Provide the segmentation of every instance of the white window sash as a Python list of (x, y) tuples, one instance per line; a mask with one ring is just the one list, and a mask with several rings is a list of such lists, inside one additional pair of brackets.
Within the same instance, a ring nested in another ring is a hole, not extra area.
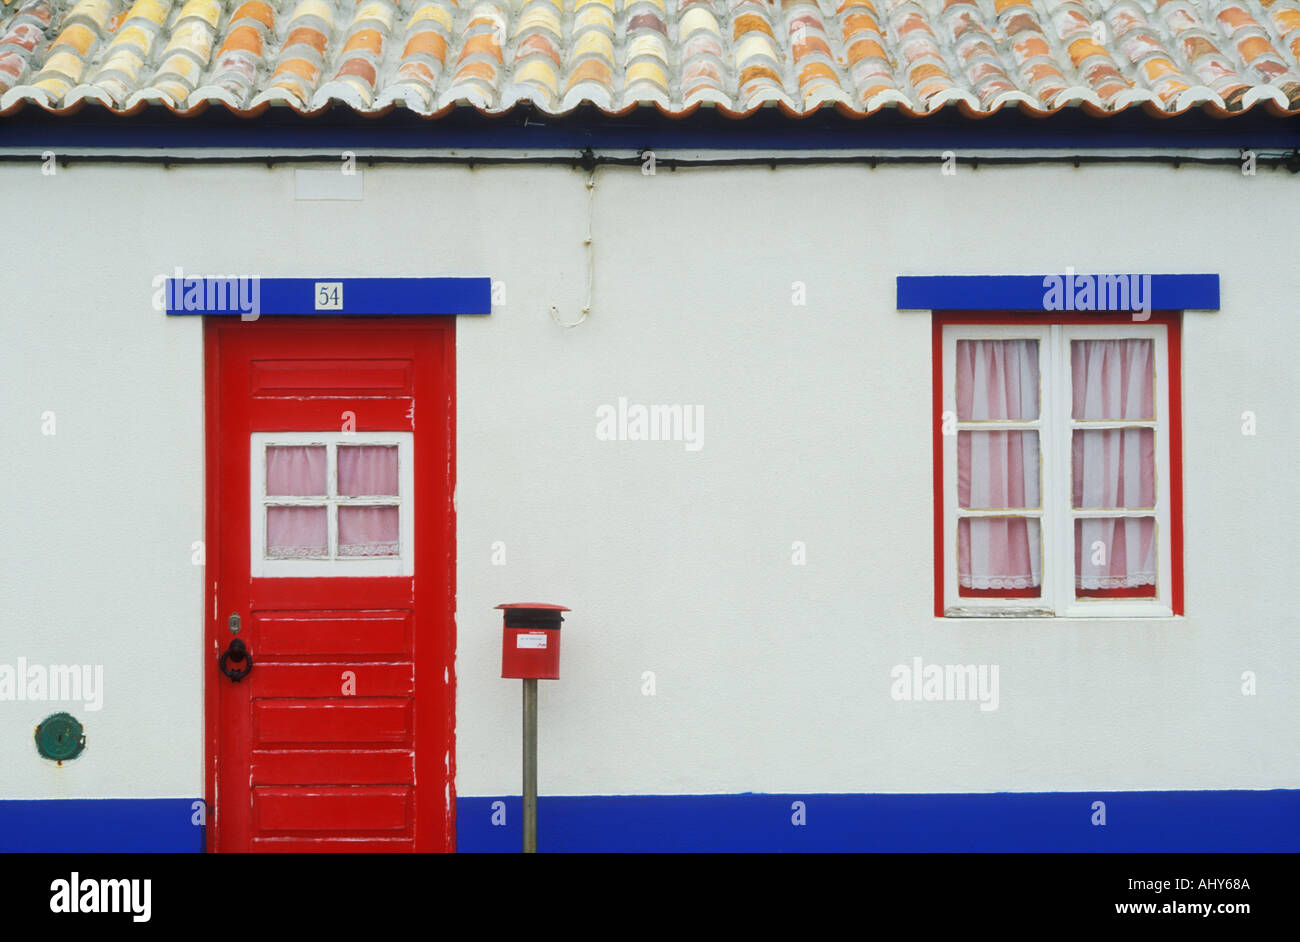
[[(1032, 422), (998, 421), (955, 422), (954, 434), (942, 436), (943, 456), (945, 616), (978, 615), (982, 617), (1013, 615), (1053, 615), (1052, 587), (1047, 579), (1050, 557), (1047, 551), (1051, 525), (1049, 510), (1054, 499), (1051, 477), (1047, 472), (1049, 424), (1046, 420), (1048, 400), (1046, 358), (1050, 355), (1048, 325), (1020, 325), (953, 325), (944, 327), (942, 341), (943, 411), (957, 417), (956, 384), (956, 348), (958, 340), (1034, 340), (1039, 342), (1039, 419)], [(961, 517), (983, 515), (1037, 517), (1040, 525), (1041, 571), (1043, 575), (1040, 597), (992, 599), (959, 596), (958, 588), (958, 522)], [(1040, 512), (986, 513), (962, 511), (958, 506), (957, 469), (957, 432), (965, 430), (1001, 430), (1033, 429), (1039, 432), (1039, 474)]]
[[(254, 578), (410, 576), (414, 574), (414, 532), (415, 506), (413, 462), (413, 434), (409, 432), (377, 432), (355, 433), (331, 432), (260, 432), (250, 435), (250, 576)], [(279, 506), (306, 505), (326, 507), (328, 532), (328, 559), (274, 559), (265, 555), (268, 504)], [(327, 451), (327, 494), (325, 498), (268, 497), (266, 493), (266, 449), (268, 445), (322, 445)], [(341, 497), (338, 493), (338, 469), (337, 450), (340, 445), (395, 445), (398, 449), (398, 496), (373, 498)], [(399, 554), (395, 557), (338, 556), (338, 507), (343, 506), (398, 506)]]
[[(1062, 411), (1058, 426), (1066, 437), (1059, 452), (1062, 478), (1067, 488), (1064, 494), (1062, 536), (1065, 544), (1059, 550), (1068, 564), (1061, 573), (1063, 605), (1057, 613), (1065, 617), (1172, 617), (1172, 574), (1170, 424), (1167, 327), (1161, 324), (1134, 324), (1055, 325), (1060, 337), (1057, 345), (1062, 362), (1056, 377), (1057, 395)], [(1075, 511), (1072, 507), (1072, 436), (1075, 428), (1093, 429), (1142, 426), (1155, 428), (1156, 507), (1149, 511)], [(1072, 419), (1072, 372), (1070, 368), (1071, 341), (1101, 339), (1149, 339), (1153, 342), (1155, 422), (1079, 422)], [(1074, 519), (1090, 517), (1153, 516), (1156, 522), (1156, 590), (1154, 599), (1096, 598), (1076, 598), (1073, 551)]]

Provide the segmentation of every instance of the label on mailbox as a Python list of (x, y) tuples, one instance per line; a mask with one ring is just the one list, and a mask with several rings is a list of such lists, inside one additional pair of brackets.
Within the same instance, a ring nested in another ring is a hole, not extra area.
[(516, 636), (516, 645), (517, 649), (545, 649), (547, 646), (547, 632), (532, 632), (530, 633), (522, 633)]

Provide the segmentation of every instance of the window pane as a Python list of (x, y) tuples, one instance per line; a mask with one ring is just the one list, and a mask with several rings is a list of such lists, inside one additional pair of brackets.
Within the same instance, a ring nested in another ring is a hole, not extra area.
[(964, 589), (983, 590), (1014, 590), (1041, 589), (1041, 548), (1040, 525), (1038, 519), (1017, 517), (963, 518), (958, 523), (958, 558), (959, 586)]
[(1039, 413), (1039, 391), (1038, 340), (958, 340), (956, 346), (956, 380), (957, 418), (961, 421), (1000, 420), (1035, 420)]
[(1149, 339), (1071, 341), (1073, 404), (1072, 413), (1074, 420), (1155, 420), (1154, 395), (1154, 343)]
[(326, 471), (327, 463), (325, 446), (310, 445), (306, 446), (268, 446), (266, 450), (267, 468), (266, 493), (270, 496), (326, 496)]
[(1110, 518), (1075, 519), (1076, 589), (1081, 590), (1128, 589), (1145, 586), (1154, 588), (1156, 581), (1156, 522), (1154, 517)]
[(1154, 507), (1156, 485), (1155, 462), (1155, 430), (1147, 428), (1074, 430), (1072, 451), (1073, 507), (1079, 509), (1124, 508), (1136, 509)]
[(963, 508), (990, 509), (1038, 508), (1040, 504), (1039, 480), (1040, 464), (1038, 435), (1036, 431), (964, 431), (959, 431), (957, 445), (959, 506)]
[(328, 528), (326, 507), (267, 507), (267, 542), (266, 555), (271, 558), (328, 558)]
[(340, 506), (338, 511), (339, 541), (339, 556), (356, 557), (395, 556), (399, 555), (399, 519), (398, 508), (394, 506), (366, 507), (350, 506)]
[(338, 446), (338, 472), (339, 494), (343, 496), (398, 496), (398, 446), (364, 446)]

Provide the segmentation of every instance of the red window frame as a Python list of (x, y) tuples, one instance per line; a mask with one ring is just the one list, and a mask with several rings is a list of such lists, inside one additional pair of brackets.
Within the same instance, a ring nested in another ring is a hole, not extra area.
[[(943, 400), (943, 328), (950, 325), (1017, 325), (1158, 324), (1166, 326), (1167, 338), (1170, 414), (1168, 423), (1170, 480), (1171, 606), (1173, 615), (1182, 616), (1184, 612), (1182, 456), (1181, 339), (1182, 311), (1154, 311), (1143, 321), (1134, 321), (1131, 314), (1121, 312), (1084, 314), (1074, 313), (953, 311), (932, 312), (932, 428), (934, 526), (934, 615), (939, 618), (945, 618), (944, 521), (944, 475), (942, 422)], [(1121, 598), (1134, 595), (1134, 589), (1088, 591), (1087, 596)], [(1034, 590), (991, 591), (995, 598), (1031, 594)], [(970, 598), (980, 597), (984, 593), (971, 593)]]

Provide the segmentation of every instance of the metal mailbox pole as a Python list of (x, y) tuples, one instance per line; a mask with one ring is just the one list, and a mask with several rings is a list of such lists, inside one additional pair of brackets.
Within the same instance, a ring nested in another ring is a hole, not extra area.
[(537, 745), (538, 713), (537, 678), (527, 678), (522, 681), (523, 697), (523, 790), (522, 794), (523, 810), (523, 853), (535, 853), (537, 846)]

